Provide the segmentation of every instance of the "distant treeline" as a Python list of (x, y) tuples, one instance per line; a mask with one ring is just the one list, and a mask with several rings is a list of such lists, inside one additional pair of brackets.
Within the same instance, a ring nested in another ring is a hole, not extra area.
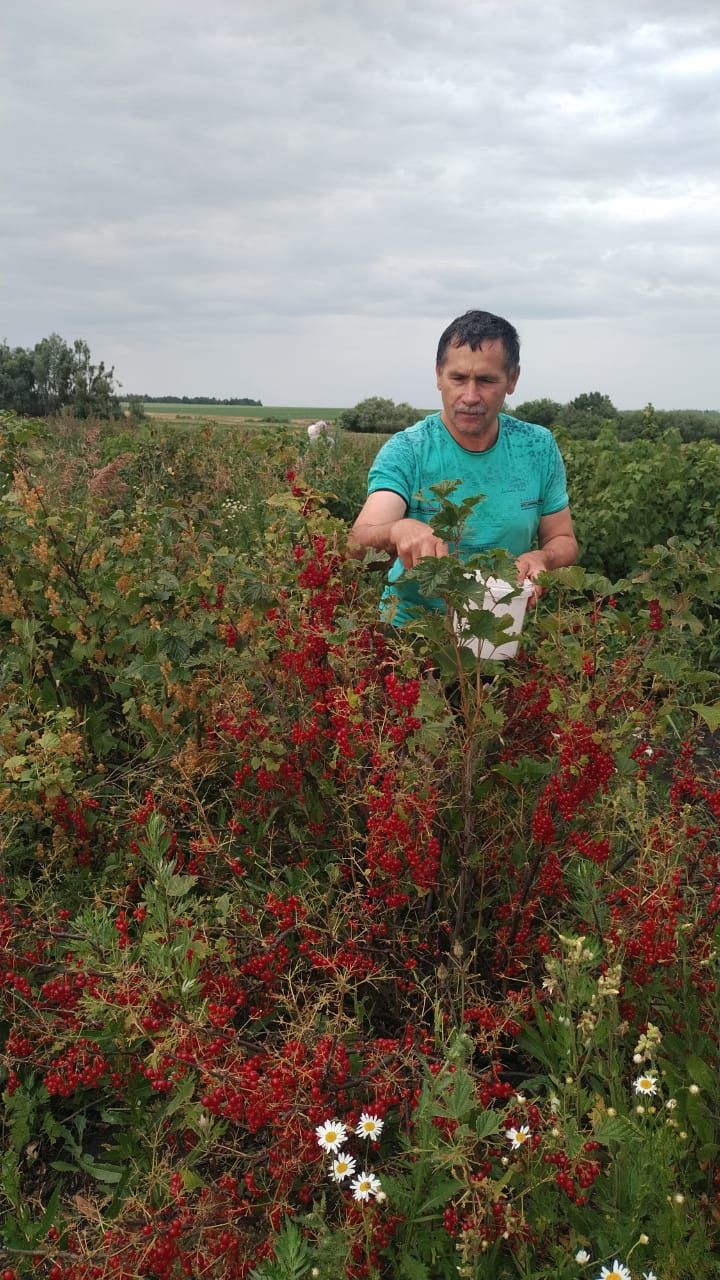
[[(640, 410), (618, 410), (606, 394), (598, 392), (581, 393), (566, 405), (548, 398), (526, 401), (515, 407), (504, 407), (513, 417), (566, 433), (573, 439), (593, 440), (609, 430), (624, 441), (646, 438), (656, 438), (671, 430), (677, 431), (682, 441), (720, 440), (720, 410), (658, 410), (650, 403)], [(391, 399), (370, 397), (339, 414), (337, 420), (340, 428), (356, 433), (393, 433), (413, 424), (425, 415), (425, 411), (414, 408), (407, 403), (395, 404)]]
[(607, 395), (598, 392), (582, 393), (566, 405), (547, 398), (525, 402), (510, 410), (511, 415), (525, 421), (538, 423), (553, 429), (562, 428), (572, 437), (578, 439), (595, 439), (605, 430), (612, 427), (621, 441), (655, 437), (669, 430), (676, 430), (684, 442), (698, 441), (706, 439), (720, 440), (720, 410), (658, 410), (650, 403), (640, 410), (618, 410)]
[(658, 410), (650, 406), (645, 410), (619, 410), (616, 424), (619, 439), (630, 440), (648, 436), (654, 430), (659, 433), (676, 428), (684, 442), (698, 441), (706, 439), (720, 440), (720, 411), (708, 410)]
[(145, 394), (129, 397), (148, 403), (168, 403), (193, 405), (262, 406), (262, 400), (245, 397), (218, 398), (210, 396), (185, 396), (161, 395), (153, 396)]

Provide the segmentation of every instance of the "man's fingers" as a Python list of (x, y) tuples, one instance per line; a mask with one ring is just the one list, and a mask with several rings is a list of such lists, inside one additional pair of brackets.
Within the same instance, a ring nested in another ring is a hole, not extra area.
[(448, 554), (448, 547), (443, 541), (432, 536), (427, 536), (416, 542), (411, 542), (406, 546), (398, 546), (397, 551), (399, 558), (406, 569), (414, 568), (419, 560), (425, 557), (432, 556), (440, 557)]

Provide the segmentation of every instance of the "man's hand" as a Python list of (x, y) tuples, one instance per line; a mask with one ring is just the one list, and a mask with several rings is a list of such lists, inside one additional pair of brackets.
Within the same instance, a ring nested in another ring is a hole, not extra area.
[[(539, 573), (556, 569), (573, 564), (578, 556), (578, 545), (574, 535), (569, 508), (567, 507), (560, 511), (541, 518), (539, 526), (540, 550), (530, 551), (517, 558), (518, 583), (522, 583), (527, 578), (534, 580)], [(544, 589), (536, 584), (529, 603), (536, 604)]]
[(410, 518), (402, 518), (393, 523), (390, 530), (390, 538), (405, 569), (412, 569), (421, 558), (428, 556), (442, 557), (448, 555), (448, 545), (435, 535), (430, 527), (421, 521)]
[[(518, 584), (521, 585), (527, 579), (534, 580), (540, 572), (546, 571), (549, 567), (542, 551), (529, 551), (516, 559), (517, 577)], [(538, 583), (534, 583), (533, 592), (528, 601), (529, 605), (536, 605), (540, 597), (543, 593), (543, 589)]]

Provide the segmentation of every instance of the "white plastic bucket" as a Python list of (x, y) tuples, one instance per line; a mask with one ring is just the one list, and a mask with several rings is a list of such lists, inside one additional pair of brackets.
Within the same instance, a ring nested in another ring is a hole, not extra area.
[[(491, 612), (499, 618), (510, 616), (511, 624), (504, 634), (509, 637), (519, 637), (522, 630), (528, 602), (533, 592), (534, 584), (530, 579), (526, 579), (519, 587), (502, 580), (491, 577), (484, 579), (480, 571), (476, 571), (476, 582), (485, 584), (486, 589), (481, 607)], [(477, 638), (463, 632), (462, 620), (455, 614), (454, 619), (455, 629), (463, 645), (471, 649), (474, 654), (478, 656), (482, 659), (499, 660), (515, 657), (520, 640), (509, 638), (497, 645), (486, 639), (479, 642)], [(470, 608), (479, 607), (474, 603), (470, 603)]]

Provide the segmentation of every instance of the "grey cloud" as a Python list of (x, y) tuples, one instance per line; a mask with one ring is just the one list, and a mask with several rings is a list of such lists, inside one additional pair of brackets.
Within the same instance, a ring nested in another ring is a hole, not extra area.
[[(612, 0), (600, 7), (555, 0), (541, 7), (527, 0), (449, 0), (442, 9), (428, 1), (339, 5), (328, 0), (269, 0), (265, 5), (207, 0), (200, 11), (186, 0), (108, 0), (100, 7), (81, 0), (37, 0), (31, 9), (10, 0), (0, 94), (8, 177), (1, 214), (4, 292), (16, 330), (3, 324), (10, 341), (33, 341), (52, 329), (103, 335), (123, 356), (125, 383), (148, 367), (148, 347), (196, 342), (198, 383), (214, 367), (211, 346), (226, 339), (251, 343), (254, 333), (300, 324), (320, 335), (360, 330), (367, 347), (355, 351), (369, 378), (384, 364), (376, 324), (359, 324), (359, 318), (449, 317), (468, 305), (492, 305), (523, 321), (571, 319), (578, 344), (584, 323), (603, 316), (634, 323), (663, 309), (668, 323), (716, 307), (720, 261), (715, 232), (720, 194), (714, 166), (719, 102), (712, 50), (720, 48), (720, 18), (713, 0), (689, 0), (680, 14), (669, 0)], [(294, 388), (282, 383), (262, 397), (297, 399)], [(178, 361), (177, 379), (187, 378), (187, 361)]]

